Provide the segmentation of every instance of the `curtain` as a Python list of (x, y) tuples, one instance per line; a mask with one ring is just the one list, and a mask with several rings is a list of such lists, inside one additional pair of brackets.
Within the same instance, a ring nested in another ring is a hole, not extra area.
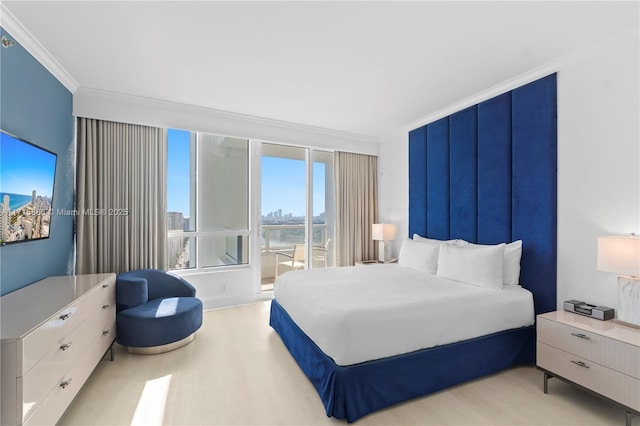
[(378, 216), (377, 187), (377, 157), (368, 155), (357, 154), (342, 152), (335, 152), (334, 156), (336, 224), (336, 262), (338, 266), (349, 266), (354, 265), (355, 261), (376, 259), (376, 246), (372, 238), (372, 224), (377, 223)]
[(111, 272), (119, 273), (130, 270), (149, 268), (166, 269), (167, 234), (166, 221), (166, 129), (83, 118), (78, 118), (76, 204), (76, 274)]

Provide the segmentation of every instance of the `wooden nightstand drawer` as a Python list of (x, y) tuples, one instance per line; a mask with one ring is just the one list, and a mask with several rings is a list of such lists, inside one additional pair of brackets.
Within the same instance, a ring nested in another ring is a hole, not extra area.
[(561, 350), (539, 342), (537, 346), (537, 365), (544, 369), (603, 395), (613, 400), (621, 403), (640, 412), (640, 380), (611, 369), (592, 361)]
[(640, 347), (609, 338), (603, 335), (544, 318), (539, 317), (537, 324), (537, 337), (538, 341), (561, 350), (581, 357), (638, 379), (640, 379)]

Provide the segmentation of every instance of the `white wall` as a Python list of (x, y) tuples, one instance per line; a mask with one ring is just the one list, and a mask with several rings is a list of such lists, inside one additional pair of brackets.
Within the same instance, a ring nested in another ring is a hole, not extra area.
[(640, 139), (639, 34), (638, 30), (507, 82), (415, 122), (383, 138), (380, 150), (380, 218), (386, 222), (395, 223), (401, 227), (393, 249), (397, 255), (402, 238), (408, 233), (408, 131), (468, 106), (482, 101), (553, 72), (558, 72), (558, 305), (568, 299), (579, 299), (616, 308), (616, 276), (596, 271), (596, 237), (613, 234), (640, 233)]
[(596, 271), (597, 236), (640, 232), (640, 111), (639, 106), (640, 80), (638, 32), (594, 51), (577, 61), (572, 61), (558, 71), (558, 303), (571, 298), (616, 308), (616, 275)]

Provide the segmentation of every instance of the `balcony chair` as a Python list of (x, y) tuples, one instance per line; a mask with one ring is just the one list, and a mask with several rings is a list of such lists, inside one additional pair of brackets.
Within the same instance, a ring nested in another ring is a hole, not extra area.
[(312, 250), (313, 258), (313, 267), (316, 268), (322, 267), (323, 268), (327, 267), (327, 258), (329, 246), (331, 242), (331, 239), (327, 239), (324, 246), (313, 246)]
[[(284, 273), (288, 270), (304, 269), (305, 265), (305, 260), (306, 256), (305, 251), (305, 244), (295, 244), (292, 253), (282, 251), (276, 252), (275, 262), (276, 260), (275, 277), (277, 278), (281, 272), (279, 271), (284, 267)], [(283, 256), (286, 260), (279, 260), (279, 256)]]
[[(288, 270), (304, 269), (306, 258), (306, 244), (295, 244), (292, 254), (284, 251), (276, 252), (276, 264), (275, 277), (277, 278), (282, 268), (285, 267), (284, 273)], [(312, 259), (314, 268), (327, 267), (327, 254), (331, 239), (328, 239), (324, 246), (312, 246)], [(285, 260), (281, 261), (279, 260), (278, 256), (284, 256)]]
[(116, 278), (116, 308), (117, 342), (126, 347), (129, 353), (142, 354), (156, 354), (179, 348), (191, 342), (195, 337), (195, 332), (201, 327), (203, 312), (202, 302), (195, 297), (196, 289), (182, 278), (157, 269), (145, 269), (118, 274)]

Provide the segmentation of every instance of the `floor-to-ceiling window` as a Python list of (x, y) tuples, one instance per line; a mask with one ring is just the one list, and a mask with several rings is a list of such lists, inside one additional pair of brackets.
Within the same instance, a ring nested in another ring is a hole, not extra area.
[(329, 152), (282, 145), (263, 143), (261, 162), (261, 215), (260, 228), (261, 250), (261, 279), (264, 290), (269, 290), (276, 277), (289, 270), (333, 266), (333, 249), (332, 245), (334, 224), (333, 193), (333, 154)]
[(197, 269), (249, 263), (249, 210), (248, 205), (249, 183), (248, 151), (249, 141), (245, 139), (173, 129), (168, 129), (167, 187), (168, 261), (169, 269)]

